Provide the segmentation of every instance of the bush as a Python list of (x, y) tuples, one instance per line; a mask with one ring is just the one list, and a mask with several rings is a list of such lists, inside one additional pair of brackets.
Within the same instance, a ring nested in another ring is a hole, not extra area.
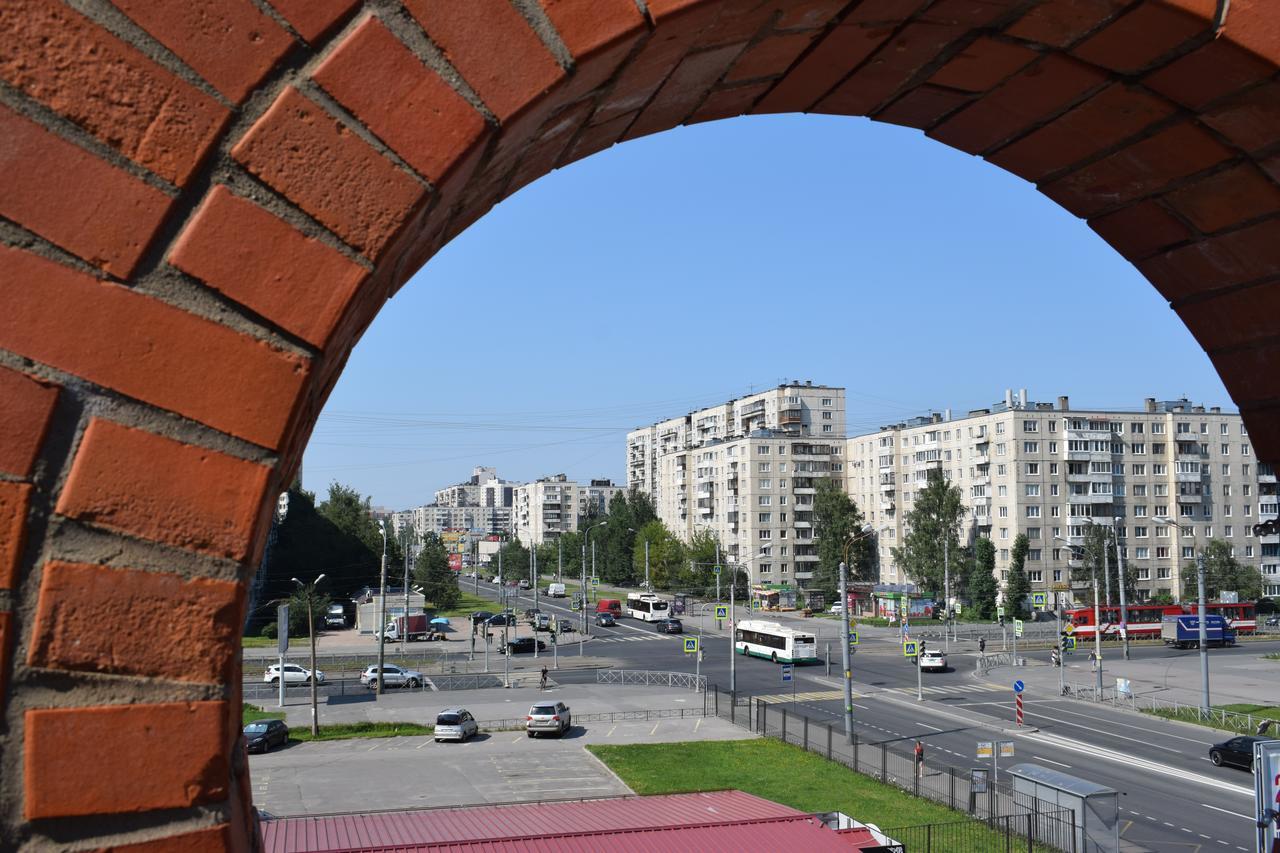
[(277, 622), (273, 621), (264, 625), (261, 631), (261, 636), (271, 639), (278, 639), (278, 627)]

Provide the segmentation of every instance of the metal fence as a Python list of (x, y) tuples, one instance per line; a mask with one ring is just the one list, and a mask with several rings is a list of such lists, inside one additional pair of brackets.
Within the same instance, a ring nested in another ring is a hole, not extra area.
[[(672, 719), (700, 718), (707, 715), (705, 708), (682, 708), (647, 710), (639, 709), (622, 711), (579, 714), (572, 714), (572, 723), (610, 723)], [(497, 720), (479, 721), (480, 730), (487, 731), (523, 730), (526, 724), (526, 717), (519, 717)]]
[(1113, 707), (1137, 711), (1148, 711), (1178, 719), (1209, 724), (1227, 731), (1254, 735), (1259, 724), (1265, 720), (1271, 720), (1276, 728), (1280, 730), (1280, 712), (1273, 711), (1265, 713), (1243, 713), (1211, 708), (1206, 714), (1199, 704), (1166, 699), (1150, 694), (1136, 694), (1130, 691), (1121, 692), (1113, 685), (1098, 690), (1095, 683), (1084, 684), (1069, 682), (1064, 685), (1063, 694), (1071, 698), (1107, 704)]
[[(1069, 810), (1050, 812), (1027, 812), (996, 817), (980, 821), (970, 819), (951, 822), (882, 829), (884, 834), (898, 842), (903, 853), (954, 853), (959, 850), (968, 853), (1009, 853), (1015, 851), (1075, 850), (1074, 836), (1064, 832), (1064, 828), (1070, 825), (1074, 814)], [(1047, 836), (1061, 837), (1056, 841), (1042, 841)]]
[[(758, 699), (727, 693), (713, 687), (708, 693), (710, 713), (765, 737), (778, 739), (842, 764), (854, 771), (968, 813), (982, 823), (977, 827), (974, 820), (934, 825), (940, 835), (923, 846), (908, 844), (908, 850), (996, 850), (1015, 849), (1076, 851), (1074, 814), (1047, 810), (1042, 803), (1014, 793), (1011, 788), (988, 782), (986, 792), (972, 789), (969, 775), (953, 768), (935, 767), (927, 760), (917, 765), (913, 752), (913, 740), (862, 742), (856, 735), (850, 744), (839, 724), (814, 720), (787, 706), (791, 703), (768, 703)], [(963, 833), (992, 842), (971, 845)], [(1021, 845), (1007, 848), (996, 844), (1006, 842)], [(931, 832), (926, 828), (910, 828), (910, 831)]]
[(678, 672), (642, 671), (607, 669), (598, 669), (596, 681), (600, 684), (609, 684), (663, 686), (706, 692), (708, 679), (704, 676)]

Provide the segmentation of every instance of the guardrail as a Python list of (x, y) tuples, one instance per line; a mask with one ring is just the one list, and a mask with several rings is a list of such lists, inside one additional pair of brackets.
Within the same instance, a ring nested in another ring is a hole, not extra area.
[(975, 668), (979, 676), (985, 676), (987, 672), (997, 667), (1014, 665), (1014, 656), (1012, 652), (1000, 652), (980, 655), (975, 662)]
[(602, 669), (597, 671), (597, 684), (613, 684), (655, 686), (663, 686), (694, 690), (702, 692), (706, 692), (707, 682), (706, 676), (695, 675), (690, 673)]
[[(610, 723), (667, 719), (701, 718), (709, 715), (707, 708), (687, 708), (644, 710), (633, 710), (581, 714), (571, 713), (573, 723), (605, 722)], [(489, 721), (479, 721), (479, 725), (482, 730), (493, 731), (521, 730), (525, 728), (526, 717), (520, 717)], [(531, 704), (537, 704), (535, 699)]]
[(1262, 713), (1242, 713), (1219, 709), (1209, 709), (1207, 713), (1197, 704), (1164, 699), (1151, 694), (1136, 694), (1131, 691), (1121, 692), (1114, 686), (1105, 686), (1099, 691), (1095, 684), (1082, 684), (1069, 682), (1064, 685), (1063, 695), (1071, 698), (1107, 704), (1113, 707), (1137, 711), (1146, 711), (1176, 719), (1213, 725), (1224, 730), (1244, 734), (1256, 734), (1262, 721), (1271, 721), (1273, 729), (1280, 731), (1280, 712)]

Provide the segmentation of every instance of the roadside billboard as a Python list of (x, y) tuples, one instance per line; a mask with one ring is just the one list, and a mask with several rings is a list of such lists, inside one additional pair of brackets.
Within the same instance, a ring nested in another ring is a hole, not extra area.
[(1280, 853), (1280, 740), (1254, 742), (1253, 750), (1255, 775), (1255, 800), (1257, 820), (1257, 853)]
[(462, 555), (457, 553), (450, 553), (448, 556), (448, 564), (450, 569), (456, 572), (460, 572), (462, 568)]

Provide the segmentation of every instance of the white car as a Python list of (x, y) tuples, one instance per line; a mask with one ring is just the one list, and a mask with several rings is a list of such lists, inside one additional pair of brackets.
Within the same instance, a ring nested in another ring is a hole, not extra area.
[(472, 736), (478, 734), (478, 724), (472, 714), (464, 709), (458, 708), (443, 711), (437, 715), (434, 731), (434, 739), (438, 743), (444, 740), (455, 740), (461, 743)]
[(932, 671), (945, 672), (947, 668), (946, 656), (942, 651), (933, 649), (926, 649), (925, 653), (919, 656), (919, 666), (922, 671)]
[[(284, 680), (285, 684), (298, 683), (308, 683), (311, 678), (311, 671), (295, 664), (284, 664)], [(277, 663), (267, 667), (263, 681), (269, 683), (278, 683), (280, 679), (280, 667)], [(323, 671), (316, 670), (316, 683), (323, 683), (325, 679)]]
[[(404, 687), (415, 689), (421, 686), (424, 680), (423, 675), (419, 672), (391, 664), (383, 664), (384, 687)], [(378, 676), (378, 668), (376, 664), (367, 667), (360, 675), (360, 682), (372, 690), (377, 688)]]
[(838, 603), (831, 606), (828, 612), (833, 615), (839, 616), (843, 616), (844, 607)]

